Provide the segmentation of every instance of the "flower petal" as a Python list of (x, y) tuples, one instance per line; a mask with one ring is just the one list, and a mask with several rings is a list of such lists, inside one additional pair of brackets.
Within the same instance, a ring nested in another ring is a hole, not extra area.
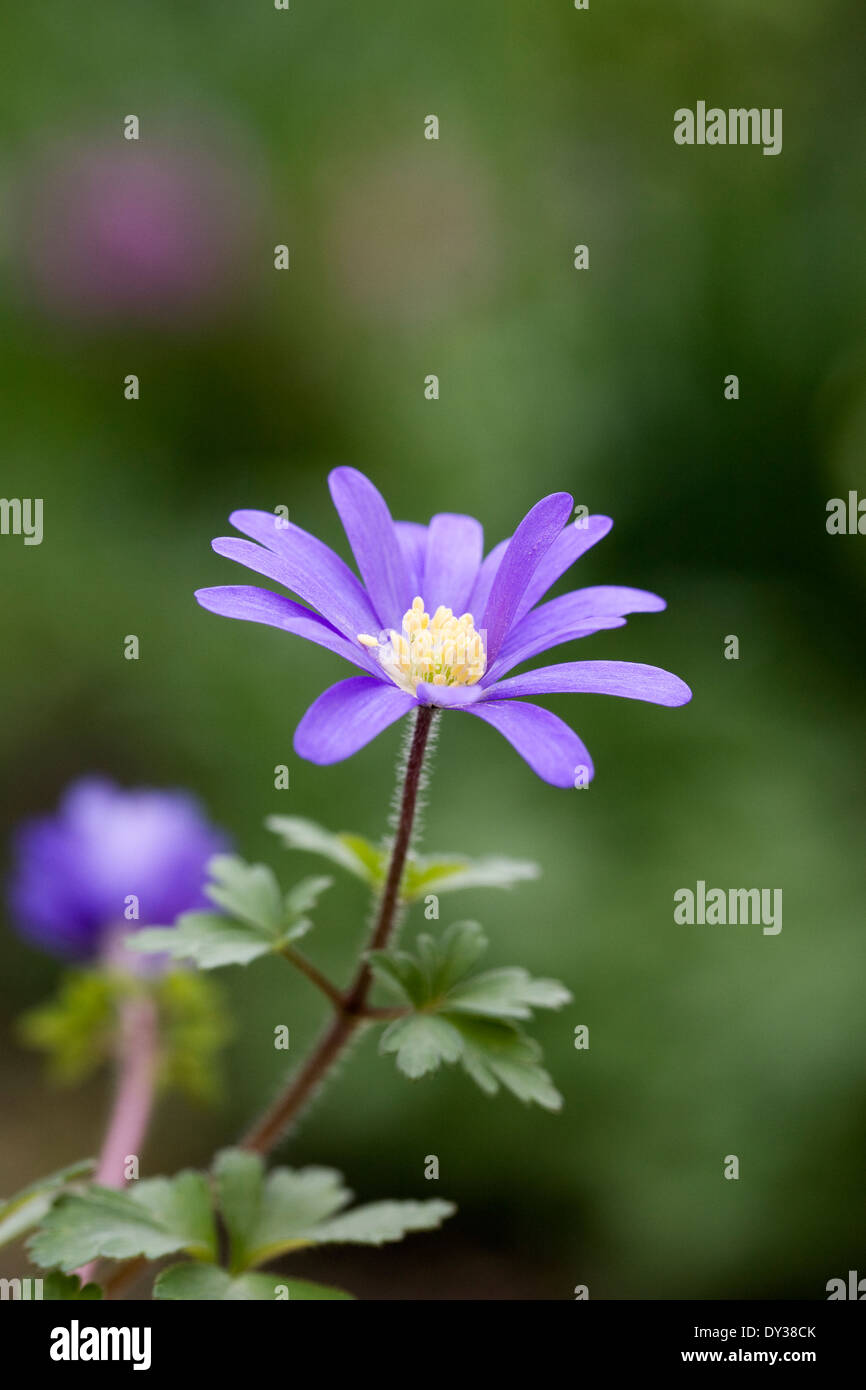
[(339, 467), (329, 474), (329, 485), (332, 498), (341, 520), (370, 599), (384, 628), (399, 627), (401, 618), (413, 598), (405, 561), (386, 502), (370, 480), (353, 467)]
[(327, 689), (307, 710), (295, 731), (294, 747), (299, 756), (319, 765), (328, 765), (350, 757), (417, 704), (414, 697), (387, 682), (371, 677), (350, 677)]
[(606, 630), (625, 626), (625, 618), (601, 617), (576, 623), (570, 629), (557, 624), (553, 632), (546, 630), (527, 635), (518, 642), (509, 640), (507, 652), (504, 646), (499, 657), (480, 680), (485, 689), (492, 689), (510, 670), (528, 660), (559, 645)]
[(477, 520), (469, 516), (444, 513), (433, 516), (428, 529), (423, 583), (418, 592), (423, 596), (426, 610), (432, 615), (440, 605), (447, 605), (458, 617), (464, 612), (481, 564), (483, 551), (483, 528)]
[(515, 617), (519, 604), (536, 569), (560, 533), (572, 509), (573, 500), (568, 493), (557, 493), (540, 500), (521, 521), (509, 543), (493, 582), (481, 626), (486, 631), (488, 664), (495, 659)]
[(681, 706), (691, 699), (692, 693), (688, 686), (675, 675), (655, 666), (621, 661), (592, 660), (553, 665), (508, 678), (487, 689), (488, 697), (496, 700), (529, 695), (564, 693), (588, 693), (614, 695), (669, 706)]
[(504, 643), (497, 660), (486, 672), (482, 684), (489, 685), (515, 666), (550, 648), (600, 630), (624, 625), (624, 615), (632, 612), (661, 611), (667, 606), (662, 598), (646, 591), (620, 586), (595, 586), (565, 594), (535, 609), (516, 621)]
[(486, 609), (491, 589), (504, 556), (510, 543), (510, 536), (496, 545), (483, 560), (469, 596), (467, 607), (478, 624)]
[(404, 557), (413, 598), (422, 591), (427, 540), (427, 527), (419, 523), (395, 521), (394, 525)]
[(581, 769), (583, 785), (592, 778), (594, 769), (589, 753), (582, 741), (560, 718), (544, 708), (528, 703), (495, 700), (467, 707), (466, 711), (494, 727), (507, 739), (535, 773), (546, 782), (564, 788), (574, 788)]
[(468, 685), (439, 686), (421, 681), (419, 681), (416, 690), (416, 699), (419, 704), (447, 708), (458, 708), (467, 706), (485, 698), (486, 692), (480, 684)]
[(613, 525), (612, 519), (601, 514), (579, 519), (562, 530), (538, 566), (519, 603), (516, 616), (519, 619), (540, 601), (551, 586), (589, 549), (609, 533)]
[(275, 525), (276, 518), (268, 512), (242, 510), (231, 513), (230, 520), (236, 528), (260, 543), (259, 548), (236, 538), (220, 538), (212, 543), (216, 551), (278, 582), (312, 606), (328, 621), (352, 641), (359, 633), (378, 629), (378, 619), (371, 603), (361, 584), (349, 567), (335, 552), (317, 538), (291, 523), (279, 528)]
[(351, 642), (317, 614), (282, 595), (254, 586), (217, 586), (196, 591), (195, 596), (200, 605), (207, 610), (223, 616), (266, 624), (299, 636), (328, 649), (367, 671), (376, 671), (377, 663), (360, 644)]

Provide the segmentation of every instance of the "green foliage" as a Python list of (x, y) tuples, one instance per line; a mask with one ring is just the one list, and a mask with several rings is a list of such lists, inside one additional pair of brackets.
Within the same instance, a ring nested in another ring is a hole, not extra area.
[(381, 870), (381, 856), (379, 850), (364, 838), (346, 833), (334, 833), (306, 818), (272, 815), (265, 820), (266, 827), (282, 838), (286, 847), (315, 854), (325, 858), (367, 883), (372, 884), (379, 882)]
[(210, 1266), (182, 1263), (168, 1267), (158, 1277), (154, 1286), (154, 1298), (162, 1300), (228, 1301), (296, 1301), (351, 1300), (354, 1296), (342, 1290), (307, 1281), (290, 1279), (264, 1274), (248, 1274), (234, 1277), (225, 1270)]
[(132, 998), (151, 995), (159, 1014), (159, 1084), (165, 1089), (178, 1089), (197, 1101), (212, 1101), (220, 1094), (216, 1055), (231, 1034), (220, 995), (211, 982), (188, 970), (174, 970), (142, 979), (115, 970), (95, 969), (71, 972), (62, 977), (56, 996), (23, 1016), (18, 1025), (21, 1040), (48, 1053), (49, 1073), (55, 1081), (66, 1084), (78, 1083), (111, 1059), (116, 1044), (120, 1011)]
[[(409, 855), (402, 887), (403, 901), (412, 902), (429, 893), (441, 893), (465, 888), (488, 887), (511, 888), (515, 883), (536, 878), (540, 872), (534, 863), (495, 856), (473, 860), (465, 856), (449, 855), (427, 856)], [(280, 836), (288, 848), (316, 854), (328, 859), (375, 889), (380, 889), (385, 880), (389, 858), (389, 847), (378, 847), (362, 837), (346, 832), (333, 833), (305, 818), (274, 815), (267, 819), (266, 826)]]
[[(174, 1265), (157, 1279), (153, 1296), (164, 1299), (260, 1300), (267, 1299), (343, 1299), (351, 1295), (314, 1284), (249, 1273), (256, 1267), (286, 1253), (316, 1245), (338, 1243), (382, 1244), (402, 1239), (408, 1232), (432, 1229), (453, 1213), (454, 1205), (444, 1200), (375, 1202), (346, 1211), (352, 1196), (337, 1171), (315, 1167), (298, 1170), (280, 1167), (266, 1175), (262, 1158), (240, 1149), (226, 1149), (216, 1156), (211, 1177), (193, 1172), (142, 1181), (121, 1192), (94, 1185), (81, 1193), (63, 1196), (45, 1216), (40, 1230), (28, 1242), (35, 1264), (68, 1272), (96, 1258), (126, 1259), (141, 1256), (151, 1260), (182, 1250), (196, 1262)], [(228, 1236), (228, 1269), (217, 1268), (217, 1212)]]
[(414, 901), (429, 893), (439, 894), (470, 888), (494, 888), (511, 889), (516, 883), (536, 879), (540, 872), (536, 863), (500, 856), (490, 856), (474, 859), (458, 856), (428, 856), (416, 855), (409, 858), (404, 881), (404, 895), (407, 901)]
[(47, 1274), (43, 1282), (42, 1301), (76, 1301), (83, 1300), (90, 1301), (101, 1300), (103, 1296), (100, 1286), (92, 1282), (82, 1286), (79, 1277), (74, 1274), (67, 1275), (55, 1270)]
[(182, 914), (174, 927), (154, 927), (142, 929), (129, 937), (126, 943), (130, 949), (151, 954), (166, 953), (175, 959), (191, 961), (204, 970), (236, 964), (246, 964), (266, 954), (280, 951), (310, 930), (313, 924), (308, 915), (320, 895), (333, 883), (329, 877), (314, 877), (303, 880), (284, 895), (271, 869), (263, 864), (250, 865), (238, 856), (218, 855), (209, 860), (208, 869), (212, 881), (204, 888), (207, 895), (226, 915), (205, 911), (194, 911)]
[(88, 1159), (68, 1166), (29, 1185), (10, 1198), (0, 1200), (0, 1245), (5, 1245), (39, 1224), (60, 1194), (72, 1183), (87, 1176), (93, 1169), (93, 1160)]
[(219, 1096), (221, 1087), (216, 1055), (231, 1036), (231, 1030), (222, 999), (214, 981), (194, 971), (174, 970), (160, 978), (155, 986), (160, 1018), (161, 1053), (160, 1058), (160, 1084), (166, 1088), (179, 1090), (195, 1100), (213, 1103)]
[(182, 1249), (198, 1260), (212, 1261), (216, 1259), (217, 1238), (207, 1177), (187, 1170), (170, 1179), (160, 1178), (139, 1181), (129, 1189), (121, 1192), (95, 1185), (84, 1192), (61, 1197), (46, 1216), (39, 1231), (27, 1243), (33, 1262), (44, 1267), (58, 1267), (67, 1273), (97, 1258), (125, 1259), (140, 1256), (153, 1260)]
[(371, 952), (371, 962), (376, 975), (408, 1004), (409, 1012), (389, 1025), (380, 1040), (380, 1052), (394, 1053), (398, 1068), (412, 1080), (435, 1070), (442, 1064), (460, 1061), (467, 1073), (487, 1094), (495, 1094), (501, 1085), (525, 1102), (534, 1102), (551, 1111), (561, 1108), (562, 1099), (541, 1063), (541, 1049), (535, 1041), (524, 1034), (516, 1021), (530, 1019), (534, 1008), (557, 1009), (571, 1000), (570, 992), (558, 981), (532, 978), (524, 968), (502, 968), (471, 975), (470, 971), (487, 947), (487, 939), (478, 923), (462, 922), (451, 925), (438, 941), (426, 934), (418, 937), (415, 955), (398, 950)]
[(220, 1208), (230, 1239), (230, 1272), (240, 1273), (293, 1250), (326, 1243), (357, 1243), (377, 1245), (401, 1239), (407, 1232), (434, 1228), (455, 1211), (452, 1204), (439, 1200), (372, 1203), (341, 1214), (352, 1198), (338, 1171), (317, 1167), (303, 1169), (277, 1168), (265, 1177), (263, 1162), (257, 1156), (234, 1148), (218, 1154), (214, 1167)]
[(101, 970), (75, 970), (63, 975), (55, 998), (26, 1012), (18, 1022), (18, 1033), (22, 1043), (47, 1053), (49, 1073), (55, 1081), (68, 1084), (77, 1083), (95, 1071), (110, 1055), (114, 1037), (118, 996), (123, 993), (125, 986), (121, 978)]

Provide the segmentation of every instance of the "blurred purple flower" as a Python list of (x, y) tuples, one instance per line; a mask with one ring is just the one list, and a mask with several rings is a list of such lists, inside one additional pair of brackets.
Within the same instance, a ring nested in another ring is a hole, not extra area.
[[(170, 924), (181, 912), (210, 905), (202, 893), (207, 859), (229, 847), (226, 834), (206, 821), (196, 800), (184, 792), (121, 788), (105, 778), (87, 777), (74, 782), (65, 793), (56, 814), (26, 822), (17, 830), (13, 845), (13, 871), (8, 896), (12, 917), (22, 935), (56, 954), (87, 959), (112, 949), (113, 942), (137, 927)], [(132, 894), (138, 899), (138, 920), (126, 920), (126, 903)]]
[(670, 706), (686, 704), (692, 693), (678, 676), (648, 664), (598, 660), (557, 664), (513, 676), (506, 673), (556, 646), (625, 622), (625, 614), (664, 609), (664, 599), (645, 591), (621, 586), (599, 586), (575, 591), (541, 604), (550, 587), (613, 526), (609, 517), (595, 515), (567, 524), (574, 505), (571, 495), (557, 492), (538, 501), (510, 536), (483, 556), (483, 527), (472, 517), (447, 513), (436, 514), (427, 525), (392, 521), (386, 502), (369, 479), (353, 468), (339, 467), (329, 475), (331, 493), (364, 583), (318, 539), (273, 514), (246, 510), (233, 513), (230, 521), (252, 541), (223, 537), (212, 542), (216, 551), (281, 584), (311, 606), (306, 608), (281, 595), (254, 586), (221, 586), (197, 591), (200, 605), (225, 616), (269, 624), (330, 649), (366, 672), (327, 689), (306, 712), (294, 735), (297, 754), (317, 764), (330, 764), (348, 757), (417, 705), (429, 705), (468, 712), (498, 730), (541, 779), (560, 787), (580, 786), (593, 775), (592, 759), (579, 737), (552, 712), (516, 697), (563, 693), (609, 694)]
[(120, 141), (121, 148), (96, 145), (64, 149), (31, 172), (21, 217), (22, 255), (36, 291), (50, 313), (95, 323), (132, 319), (176, 327), (199, 323), (238, 299), (253, 260), (254, 227), (262, 196), (256, 178), (239, 159), (218, 155), (208, 148), (175, 147), (167, 142), (150, 140), (146, 145)]

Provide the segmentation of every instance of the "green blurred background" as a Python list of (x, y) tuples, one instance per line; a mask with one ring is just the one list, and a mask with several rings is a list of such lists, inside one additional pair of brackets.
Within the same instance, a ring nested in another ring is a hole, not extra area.
[[(490, 964), (521, 964), (569, 983), (575, 1003), (536, 1027), (566, 1107), (558, 1117), (480, 1092), (453, 1070), (413, 1085), (364, 1039), (281, 1155), (340, 1167), (361, 1197), (431, 1195), (423, 1156), (440, 1156), (437, 1192), (461, 1207), (446, 1229), (395, 1249), (298, 1258), (299, 1274), (336, 1279), (366, 1298), (569, 1298), (579, 1282), (596, 1298), (823, 1297), (827, 1279), (864, 1267), (866, 1110), (863, 911), (865, 539), (826, 534), (826, 500), (865, 486), (866, 394), (862, 177), (866, 107), (858, 0), (709, 0), (572, 8), (569, 0), (403, 0), (402, 5), (294, 0), (290, 12), (202, 0), (128, 8), (97, 0), (86, 8), (35, 6), (5, 16), (1, 370), (2, 494), (45, 498), (44, 544), (1, 537), (3, 839), (21, 817), (50, 809), (71, 777), (98, 769), (126, 783), (191, 787), (248, 857), (268, 857), (284, 878), (313, 866), (280, 850), (261, 823), (276, 811), (375, 836), (383, 831), (400, 733), (393, 728), (349, 763), (321, 770), (294, 757), (291, 734), (306, 705), (345, 670), (335, 657), (272, 630), (218, 619), (195, 607), (193, 588), (250, 578), (209, 550), (232, 508), (289, 506), (292, 519), (347, 553), (325, 486), (329, 468), (349, 462), (371, 475), (399, 517), (424, 520), (436, 509), (475, 513), (495, 543), (542, 493), (564, 488), (617, 525), (568, 583), (632, 583), (665, 594), (670, 608), (560, 653), (648, 661), (674, 669), (694, 686), (694, 703), (678, 712), (585, 696), (549, 700), (589, 743), (598, 771), (591, 790), (569, 794), (542, 785), (493, 731), (455, 716), (443, 720), (424, 848), (535, 857), (544, 877), (511, 892), (443, 897), (443, 920), (476, 915), (492, 937)], [(300, 979), (261, 963), (220, 976), (237, 1021), (222, 1106), (208, 1113), (174, 1099), (161, 1106), (144, 1165), (152, 1173), (203, 1162), (265, 1103), (284, 1071), (272, 1027), (289, 1023), (296, 1055), (319, 1029), (323, 1010)], [(0, 1192), (94, 1149), (111, 1088), (107, 1076), (76, 1091), (46, 1091), (39, 1061), (16, 1045), (14, 1019), (55, 987), (59, 968), (4, 931), (0, 982), (4, 1108)], [(784, 108), (784, 149), (676, 147), (672, 112), (697, 103)], [(676, 926), (672, 893), (696, 883), (784, 889), (784, 928)], [(360, 886), (342, 880), (323, 903), (311, 955), (345, 977), (368, 911)], [(121, 187), (126, 213), (105, 221), (100, 199)], [(122, 140), (125, 114), (140, 116), (140, 142)], [(291, 790), (273, 790), (276, 763), (290, 764)], [(572, 269), (574, 244), (589, 244), (590, 270)], [(275, 244), (290, 246), (291, 270), (273, 270)], [(141, 400), (124, 400), (125, 374), (140, 375)], [(127, 633), (140, 636), (140, 661), (122, 659)], [(740, 376), (740, 401), (722, 398), (727, 373)], [(571, 1045), (577, 1023), (590, 1026), (590, 1051)], [(424, 400), (426, 374), (440, 375), (441, 399)], [(740, 1181), (721, 1176), (728, 1153), (740, 1156)], [(723, 659), (725, 635), (740, 636), (740, 660)], [(441, 120), (439, 143), (422, 138), (428, 113)], [(156, 212), (146, 190), (168, 170)]]

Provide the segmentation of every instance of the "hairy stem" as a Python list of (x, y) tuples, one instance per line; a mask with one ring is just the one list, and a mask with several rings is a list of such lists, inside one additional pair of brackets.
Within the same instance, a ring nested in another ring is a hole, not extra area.
[[(311, 1054), (241, 1142), (241, 1147), (264, 1155), (272, 1149), (309, 1102), (364, 1021), (391, 1019), (404, 1015), (405, 1009), (369, 1008), (366, 1001), (374, 978), (365, 952), (386, 947), (399, 920), (400, 890), (415, 823), (427, 749), (436, 712), (430, 707), (419, 707), (406, 761), (398, 808), (396, 829), (387, 876), (377, 911), (373, 931), (350, 986), (342, 993), (291, 946), (282, 953), (328, 997), (337, 1012)], [(148, 1263), (141, 1257), (121, 1262), (103, 1284), (105, 1298), (116, 1298)]]
[(399, 918), (400, 890), (413, 831), (427, 747), (435, 711), (430, 706), (419, 706), (406, 762), (396, 829), (387, 875), (370, 940), (350, 985), (335, 1005), (337, 1013), (312, 1052), (282, 1092), (241, 1141), (241, 1147), (264, 1155), (273, 1148), (315, 1093), (362, 1023), (370, 1016), (365, 1005), (374, 978), (366, 952), (385, 948), (390, 939)]
[(339, 988), (329, 980), (302, 954), (289, 945), (281, 949), (280, 954), (303, 974), (326, 996), (337, 1009), (342, 1009), (343, 996)]

